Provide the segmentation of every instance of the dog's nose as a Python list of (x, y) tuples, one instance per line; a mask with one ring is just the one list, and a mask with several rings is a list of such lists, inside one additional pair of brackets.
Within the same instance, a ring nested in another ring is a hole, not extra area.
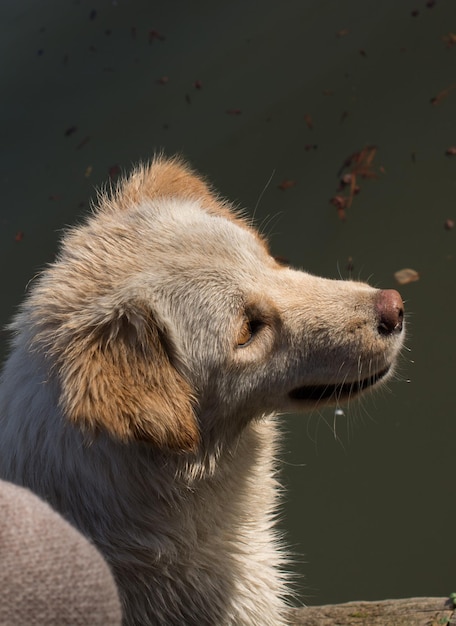
[(403, 301), (401, 296), (395, 289), (379, 290), (376, 298), (375, 307), (378, 318), (378, 332), (383, 335), (399, 334), (402, 330), (404, 311)]

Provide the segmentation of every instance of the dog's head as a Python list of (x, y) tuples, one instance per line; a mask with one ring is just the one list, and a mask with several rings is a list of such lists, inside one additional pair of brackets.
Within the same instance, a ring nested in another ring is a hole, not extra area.
[(84, 428), (106, 431), (122, 440), (140, 439), (175, 450), (194, 451), (205, 438), (220, 438), (239, 431), (248, 421), (277, 410), (296, 410), (319, 401), (342, 398), (376, 384), (390, 373), (402, 341), (402, 301), (395, 291), (379, 291), (361, 283), (321, 279), (280, 265), (270, 254), (266, 243), (246, 221), (209, 191), (205, 183), (178, 161), (158, 160), (135, 171), (110, 197), (101, 195), (99, 208), (87, 221), (67, 234), (56, 262), (41, 275), (16, 322), (16, 330), (27, 326), (32, 349), (44, 356), (59, 384), (61, 408), (68, 419)]

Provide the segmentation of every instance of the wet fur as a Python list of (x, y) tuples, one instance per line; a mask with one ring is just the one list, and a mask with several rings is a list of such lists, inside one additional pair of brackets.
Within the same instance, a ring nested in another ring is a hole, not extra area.
[(279, 265), (270, 255), (266, 243), (253, 227), (179, 160), (156, 159), (152, 164), (140, 167), (111, 194), (100, 194), (99, 206), (84, 224), (67, 232), (57, 259), (34, 284), (12, 326), (15, 334), (11, 354), (4, 368), (0, 391), (0, 475), (37, 492), (94, 541), (111, 565), (124, 603), (125, 624), (276, 626), (286, 623), (287, 586), (286, 559), (274, 524), (279, 491), (276, 475), (278, 436), (276, 412), (300, 410), (315, 403), (291, 399), (291, 390), (309, 385), (342, 385), (391, 367), (400, 348), (401, 338), (378, 334), (374, 303), (378, 291), (362, 283), (326, 280)]

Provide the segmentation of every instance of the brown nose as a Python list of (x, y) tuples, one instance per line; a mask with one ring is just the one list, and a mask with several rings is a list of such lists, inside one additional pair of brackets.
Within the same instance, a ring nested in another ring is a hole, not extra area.
[(383, 335), (388, 335), (400, 333), (402, 331), (404, 311), (404, 307), (402, 298), (396, 290), (392, 289), (379, 291), (376, 299), (375, 306), (378, 319), (378, 332)]

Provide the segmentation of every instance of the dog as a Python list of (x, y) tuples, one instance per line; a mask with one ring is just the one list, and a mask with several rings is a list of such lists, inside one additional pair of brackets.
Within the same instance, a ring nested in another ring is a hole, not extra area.
[(280, 441), (277, 413), (302, 411), (331, 401), (336, 404), (385, 382), (392, 374), (404, 338), (403, 301), (396, 290), (380, 290), (359, 282), (323, 279), (284, 265), (271, 256), (266, 240), (240, 212), (218, 196), (207, 183), (178, 158), (156, 157), (151, 163), (139, 166), (112, 191), (100, 193), (98, 206), (85, 222), (66, 232), (57, 258), (35, 281), (11, 327), (14, 333), (11, 353), (5, 365), (0, 386), (0, 473), (3, 478), (32, 489), (93, 541), (108, 561), (120, 590), (125, 624), (276, 626), (286, 624), (290, 582), (286, 555), (275, 521), (280, 491), (276, 469)]

